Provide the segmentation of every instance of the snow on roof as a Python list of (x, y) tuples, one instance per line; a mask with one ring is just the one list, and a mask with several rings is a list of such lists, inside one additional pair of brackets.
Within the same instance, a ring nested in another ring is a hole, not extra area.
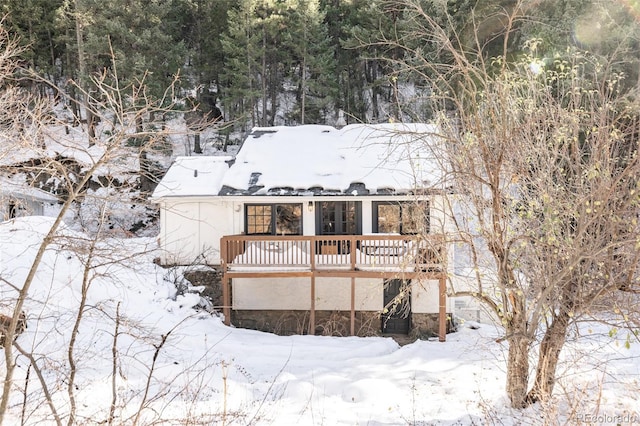
[(54, 195), (38, 188), (33, 187), (28, 184), (24, 175), (18, 175), (11, 178), (4, 177), (0, 177), (0, 197), (6, 197), (22, 199), (26, 199), (39, 202), (56, 203), (60, 200)]
[(259, 127), (252, 129), (229, 168), (219, 167), (197, 194), (193, 194), (195, 183), (182, 182), (181, 178), (196, 181), (190, 171), (198, 160), (212, 168), (217, 157), (186, 157), (173, 165), (154, 194), (154, 198), (165, 196), (192, 195), (253, 195), (276, 194), (288, 195), (305, 194), (344, 194), (349, 195), (387, 193), (406, 193), (420, 189), (442, 188), (443, 171), (440, 165), (433, 156), (428, 146), (435, 144), (435, 127), (427, 124), (414, 124), (391, 123), (374, 125), (359, 124), (347, 126), (339, 130), (330, 126), (308, 125), (293, 127)]
[(217, 195), (221, 189), (220, 183), (224, 174), (229, 168), (228, 162), (233, 158), (229, 156), (213, 156), (197, 157), (177, 157), (176, 159), (153, 193), (152, 198), (158, 198), (176, 196), (210, 196)]

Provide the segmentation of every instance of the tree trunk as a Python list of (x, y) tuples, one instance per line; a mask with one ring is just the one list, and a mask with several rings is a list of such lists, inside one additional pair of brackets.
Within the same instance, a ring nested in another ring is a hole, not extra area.
[(305, 49), (302, 60), (301, 67), (301, 81), (300, 94), (301, 98), (300, 113), (300, 124), (305, 125), (306, 91), (306, 46)]
[(566, 311), (562, 311), (552, 319), (553, 321), (546, 331), (540, 345), (538, 364), (537, 363), (535, 381), (533, 387), (527, 396), (527, 403), (532, 404), (537, 402), (546, 400), (551, 396), (556, 380), (556, 370), (560, 353), (566, 339), (566, 334), (570, 318)]
[(194, 153), (201, 154), (203, 153), (200, 140), (200, 133), (198, 132), (196, 132), (194, 136)]
[(278, 82), (279, 81), (278, 72), (278, 68), (276, 64), (272, 64), (271, 68), (270, 66), (271, 82), (269, 92), (271, 101), (270, 110), (271, 112), (268, 118), (267, 126), (274, 126), (277, 112), (277, 107), (278, 89), (280, 86)]
[(88, 134), (88, 144), (91, 148), (95, 143), (95, 117), (91, 109), (89, 92), (86, 73), (87, 73), (87, 66), (86, 66), (83, 36), (83, 27), (80, 21), (80, 7), (79, 0), (75, 0), (75, 17), (76, 39), (78, 54), (78, 65), (79, 79), (81, 87), (85, 92), (83, 98)]
[(151, 166), (148, 157), (148, 151), (149, 147), (147, 139), (144, 135), (144, 124), (141, 116), (136, 116), (136, 129), (139, 146), (139, 155), (140, 179), (139, 181), (140, 191), (144, 193), (151, 193), (153, 189), (153, 180), (151, 174)]
[[(507, 379), (506, 390), (513, 408), (523, 408), (527, 406), (526, 396), (529, 385), (529, 351), (533, 340), (529, 332), (529, 326), (526, 305), (526, 298), (509, 286), (515, 281), (513, 270), (509, 267), (507, 255), (502, 244), (494, 244), (492, 248), (496, 259), (501, 266), (498, 275), (504, 289), (502, 303), (505, 308), (505, 315), (508, 320), (506, 325), (507, 340), (509, 344), (507, 367)], [(500, 209), (494, 205), (493, 210), (494, 218), (500, 216)], [(494, 223), (495, 229), (499, 228)]]
[(267, 126), (267, 75), (266, 54), (267, 56), (266, 47), (266, 29), (263, 25), (262, 42), (262, 79), (261, 83), (262, 95), (262, 113), (260, 123), (261, 126)]
[[(73, 126), (79, 125), (80, 124), (77, 120), (80, 116), (78, 109), (78, 98), (75, 87), (72, 83), (68, 89), (71, 100), (69, 103), (74, 119)], [(70, 53), (72, 49), (68, 41), (66, 45), (65, 60), (66, 58), (66, 67), (69, 71), (73, 69), (73, 66)], [(65, 31), (66, 40), (69, 40), (71, 37), (68, 27)], [(69, 133), (68, 126), (65, 130), (68, 135)], [(64, 71), (61, 73), (64, 74)]]
[(508, 339), (509, 343), (508, 359), (507, 364), (507, 377), (506, 390), (511, 402), (512, 407), (517, 408), (524, 408), (527, 404), (526, 398), (527, 394), (529, 374), (529, 359), (528, 359), (530, 344), (530, 339), (520, 335), (522, 333), (515, 333), (519, 334)]
[(153, 190), (153, 185), (154, 183), (151, 174), (150, 160), (148, 159), (146, 147), (142, 146), (139, 153), (140, 173), (140, 179), (139, 181), (140, 191), (144, 193), (151, 193)]
[(371, 90), (372, 114), (372, 118), (374, 122), (379, 122), (379, 111), (378, 92), (378, 88), (376, 83), (377, 77), (377, 72), (376, 68), (377, 64), (375, 61), (366, 61), (365, 64), (365, 72), (367, 81)]

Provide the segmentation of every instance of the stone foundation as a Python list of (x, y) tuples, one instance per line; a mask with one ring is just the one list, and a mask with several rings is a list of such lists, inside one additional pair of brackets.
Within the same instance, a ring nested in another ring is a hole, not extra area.
[[(424, 339), (438, 336), (439, 326), (439, 315), (436, 313), (411, 313), (411, 328), (410, 335), (416, 338)], [(447, 313), (446, 334), (456, 331), (455, 324), (450, 313)]]
[(194, 286), (202, 286), (204, 288), (200, 295), (208, 300), (212, 305), (215, 308), (222, 306), (222, 296), (221, 273), (214, 269), (209, 270), (197, 270), (184, 272), (184, 277)]
[[(283, 335), (309, 334), (309, 311), (279, 310), (233, 310), (231, 314), (231, 323), (237, 327), (258, 330)], [(315, 335), (340, 336), (350, 336), (350, 311), (316, 311), (315, 328)], [(427, 314), (411, 313), (411, 329), (410, 336), (417, 338), (426, 338), (438, 336), (438, 314)], [(355, 315), (355, 335), (363, 337), (368, 336), (380, 336), (382, 327), (380, 313), (375, 312), (357, 311)], [(455, 330), (454, 324), (450, 319), (452, 315), (448, 315), (447, 334)]]
[[(309, 334), (309, 311), (279, 310), (232, 310), (231, 323), (237, 327), (252, 329), (284, 335)], [(350, 311), (315, 311), (315, 334), (331, 336), (350, 336)], [(355, 313), (355, 335), (362, 337), (380, 335), (381, 326), (379, 313), (360, 311)]]

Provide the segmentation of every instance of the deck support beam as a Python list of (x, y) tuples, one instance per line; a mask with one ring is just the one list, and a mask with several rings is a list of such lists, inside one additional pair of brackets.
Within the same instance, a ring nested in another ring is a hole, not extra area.
[(439, 280), (439, 334), (439, 342), (446, 342), (446, 327), (447, 323), (446, 304), (446, 278), (442, 275)]
[(351, 298), (350, 305), (350, 332), (351, 336), (355, 336), (355, 277), (351, 277), (351, 292), (350, 290), (351, 295), (350, 300)]
[(223, 307), (222, 307), (224, 318), (224, 324), (228, 326), (230, 325), (231, 313), (230, 287), (230, 279), (225, 272), (223, 273), (222, 280), (222, 295)]
[(315, 292), (315, 276), (313, 275), (311, 276), (310, 291), (310, 295), (311, 297), (310, 304), (309, 325), (308, 334), (315, 335), (315, 301), (316, 297)]

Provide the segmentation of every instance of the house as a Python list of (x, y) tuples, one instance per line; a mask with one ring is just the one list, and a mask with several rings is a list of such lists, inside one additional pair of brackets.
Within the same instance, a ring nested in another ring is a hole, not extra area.
[(434, 333), (443, 339), (455, 306), (445, 296), (445, 283), (450, 254), (444, 237), (449, 226), (444, 192), (447, 188), (443, 168), (431, 152), (437, 142), (435, 127), (423, 124), (350, 125), (340, 129), (317, 125), (290, 127), (253, 128), (235, 156), (178, 157), (155, 190), (152, 200), (160, 205), (161, 264), (207, 264), (219, 267), (222, 274), (223, 310), (227, 324), (284, 333), (322, 333), (327, 334)]
[(11, 179), (3, 177), (0, 180), (0, 221), (2, 221), (24, 216), (39, 216), (46, 215), (51, 208), (58, 204), (59, 200), (52, 194), (34, 187), (29, 186), (24, 180), (19, 178)]

